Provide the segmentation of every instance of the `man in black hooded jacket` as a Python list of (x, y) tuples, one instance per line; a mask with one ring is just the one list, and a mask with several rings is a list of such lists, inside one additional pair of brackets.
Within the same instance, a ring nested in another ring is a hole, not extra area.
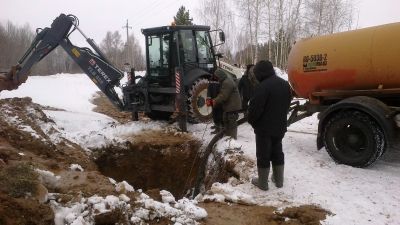
[(270, 162), (272, 162), (273, 173), (272, 177), (275, 184), (279, 188), (283, 186), (284, 163), (284, 154), (282, 150), (282, 140), (287, 130), (287, 115), (292, 96), (290, 86), (286, 81), (276, 75), (271, 62), (263, 60), (254, 65), (253, 71), (256, 78), (260, 82), (255, 89), (253, 97), (250, 101), (248, 112), (248, 121), (254, 129), (256, 140), (256, 150), (258, 174), (258, 178), (253, 179), (252, 183), (263, 190), (268, 190), (268, 179), (270, 167)]

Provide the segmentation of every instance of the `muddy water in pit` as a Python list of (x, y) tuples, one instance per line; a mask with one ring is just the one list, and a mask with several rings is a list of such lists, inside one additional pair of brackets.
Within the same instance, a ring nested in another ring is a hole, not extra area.
[[(128, 139), (126, 146), (111, 146), (96, 150), (98, 153), (95, 162), (98, 166), (101, 173), (118, 181), (126, 181), (135, 187), (133, 188), (146, 190), (157, 189), (162, 189), (170, 191), (175, 197), (180, 198), (189, 194), (188, 190), (191, 190), (195, 184), (200, 161), (200, 152), (201, 143), (190, 135), (186, 134), (161, 131), (145, 131)], [(214, 171), (213, 179), (207, 179), (208, 186), (214, 182), (218, 181), (225, 182), (228, 177), (227, 171)]]

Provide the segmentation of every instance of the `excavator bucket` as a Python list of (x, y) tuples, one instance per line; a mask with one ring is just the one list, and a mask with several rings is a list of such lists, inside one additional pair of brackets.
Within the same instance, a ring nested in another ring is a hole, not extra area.
[(12, 90), (17, 89), (20, 85), (26, 81), (27, 77), (26, 76), (24, 80), (16, 79), (16, 75), (20, 67), (18, 66), (13, 66), (9, 72), (0, 72), (0, 91), (7, 90)]

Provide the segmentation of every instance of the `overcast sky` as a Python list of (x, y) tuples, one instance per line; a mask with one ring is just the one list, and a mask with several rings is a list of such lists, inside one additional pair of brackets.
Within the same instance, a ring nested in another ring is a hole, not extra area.
[[(128, 32), (133, 32), (140, 42), (145, 42), (139, 29), (150, 27), (168, 25), (171, 23), (179, 7), (183, 5), (190, 11), (196, 24), (195, 12), (197, 11), (199, 1), (191, 0), (148, 0), (144, 1), (134, 0), (66, 0), (62, 1), (58, 0), (0, 0), (0, 21), (3, 22), (9, 20), (19, 25), (29, 23), (32, 28), (43, 27), (49, 26), (54, 18), (61, 13), (76, 15), (80, 21), (80, 27), (88, 36), (92, 38), (99, 44), (104, 37), (107, 31), (113, 31), (118, 30), (124, 34), (123, 27), (128, 19), (129, 25), (134, 27)], [(355, 0), (357, 9), (355, 18), (356, 20), (355, 26), (359, 28), (394, 22), (400, 22), (400, 0)], [(71, 40), (77, 39), (80, 43), (76, 34)]]
[(400, 0), (355, 0), (358, 11), (358, 16), (359, 17), (355, 16), (356, 21), (358, 20), (358, 28), (360, 28), (379, 25), (387, 23), (400, 22), (400, 15), (399, 11), (400, 7)]

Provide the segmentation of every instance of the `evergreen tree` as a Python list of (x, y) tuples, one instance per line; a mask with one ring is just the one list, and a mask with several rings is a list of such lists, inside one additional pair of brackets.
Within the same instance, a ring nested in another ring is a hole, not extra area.
[(186, 7), (182, 6), (181, 6), (178, 11), (174, 19), (176, 25), (193, 25), (192, 20), (190, 17), (189, 11), (184, 8)]

